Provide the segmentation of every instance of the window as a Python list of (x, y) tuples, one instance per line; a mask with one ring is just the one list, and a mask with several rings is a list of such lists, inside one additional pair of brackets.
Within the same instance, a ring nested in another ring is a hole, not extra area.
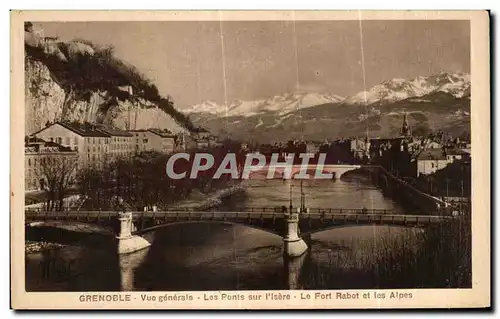
[(28, 166), (31, 167), (31, 159), (28, 159)]
[(66, 145), (70, 145), (71, 144), (70, 137), (66, 137)]
[(74, 143), (75, 145), (78, 144), (78, 138), (76, 137), (74, 137)]

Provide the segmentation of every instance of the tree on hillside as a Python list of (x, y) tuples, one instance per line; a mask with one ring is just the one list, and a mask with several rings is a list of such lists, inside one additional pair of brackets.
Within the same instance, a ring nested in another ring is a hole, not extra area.
[[(26, 59), (31, 60), (37, 60), (43, 63), (50, 70), (52, 77), (66, 92), (64, 104), (65, 106), (75, 100), (89, 100), (92, 92), (103, 91), (108, 92), (108, 102), (102, 104), (108, 107), (110, 103), (117, 104), (116, 100), (132, 100), (136, 98), (142, 98), (152, 102), (190, 131), (195, 127), (186, 116), (175, 108), (171, 97), (162, 97), (159, 93), (157, 86), (134, 66), (127, 63), (116, 57), (112, 46), (96, 46), (90, 41), (81, 39), (70, 42), (57, 42), (54, 46), (59, 55), (48, 52), (41, 46), (25, 45)], [(134, 97), (123, 93), (119, 87), (128, 85), (134, 88)], [(87, 50), (71, 50), (75, 48), (87, 48)], [(29, 25), (24, 27), (29, 30)], [(89, 50), (93, 54), (87, 54)]]

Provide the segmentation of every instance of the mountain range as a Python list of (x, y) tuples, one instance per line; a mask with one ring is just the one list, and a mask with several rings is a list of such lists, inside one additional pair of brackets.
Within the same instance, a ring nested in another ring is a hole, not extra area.
[(206, 101), (183, 110), (195, 124), (205, 127), (215, 134), (248, 140), (262, 141), (280, 141), (295, 138), (319, 140), (350, 136), (363, 136), (367, 133), (372, 137), (392, 137), (398, 135), (404, 112), (408, 113), (409, 122), (416, 134), (424, 134), (430, 130), (441, 129), (458, 135), (465, 131), (470, 131), (470, 75), (463, 73), (441, 73), (434, 75), (417, 77), (413, 79), (393, 79), (385, 81), (366, 90), (345, 98), (331, 93), (301, 92), (287, 93), (264, 99), (246, 101), (236, 100), (224, 105), (210, 101)]
[(207, 113), (219, 116), (251, 116), (270, 112), (274, 112), (281, 115), (296, 111), (300, 109), (327, 103), (337, 103), (343, 101), (343, 97), (326, 93), (321, 94), (317, 93), (297, 92), (299, 93), (290, 93), (274, 96), (270, 98), (246, 101), (240, 100), (234, 100), (227, 104), (218, 104), (212, 101), (203, 101), (202, 103), (194, 105), (184, 110), (184, 113)]

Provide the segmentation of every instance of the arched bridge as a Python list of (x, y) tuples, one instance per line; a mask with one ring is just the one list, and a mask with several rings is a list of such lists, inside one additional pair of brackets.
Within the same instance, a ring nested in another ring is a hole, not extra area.
[[(271, 178), (285, 178), (285, 171), (289, 169), (290, 178), (300, 178), (299, 174), (303, 168), (300, 164), (287, 165), (285, 164), (279, 164), (277, 165), (267, 165), (260, 169), (255, 171), (252, 171), (249, 175), (251, 179), (268, 178), (268, 174), (270, 174)], [(348, 172), (361, 168), (361, 165), (337, 164), (326, 164), (322, 165), (308, 164), (306, 173), (313, 178), (319, 173), (327, 174), (331, 174), (333, 179), (340, 179), (342, 175)]]
[(133, 212), (121, 213), (114, 211), (66, 211), (54, 212), (27, 210), (25, 214), (25, 222), (57, 220), (110, 224), (118, 220), (117, 237), (123, 245), (118, 251), (124, 253), (138, 250), (140, 246), (148, 246), (139, 238), (147, 233), (166, 226), (177, 223), (200, 222), (212, 222), (238, 224), (259, 229), (282, 236), (285, 243), (286, 252), (291, 256), (301, 255), (307, 248), (300, 236), (338, 227), (361, 225), (394, 225), (412, 227), (422, 227), (445, 222), (452, 219), (452, 216), (433, 215), (402, 215), (390, 210), (364, 209), (345, 210), (341, 209), (303, 209), (299, 212), (282, 208), (260, 207), (248, 207), (240, 210), (228, 211), (200, 211), (178, 208), (161, 211)]

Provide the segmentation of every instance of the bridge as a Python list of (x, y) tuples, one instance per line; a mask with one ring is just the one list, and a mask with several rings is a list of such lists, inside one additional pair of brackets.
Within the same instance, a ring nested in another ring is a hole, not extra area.
[(411, 227), (422, 227), (447, 222), (455, 217), (450, 216), (436, 215), (418, 215), (398, 214), (392, 210), (369, 209), (342, 210), (344, 209), (300, 208), (295, 210), (284, 207), (248, 207), (238, 210), (228, 211), (214, 210), (198, 211), (194, 209), (186, 209), (176, 208), (159, 211), (133, 212), (99, 211), (55, 211), (25, 210), (25, 222), (30, 223), (40, 221), (71, 221), (93, 223), (108, 225), (117, 224), (118, 254), (129, 253), (148, 247), (151, 243), (146, 235), (160, 228), (179, 223), (210, 222), (237, 224), (259, 229), (281, 236), (284, 242), (284, 252), (291, 257), (301, 256), (308, 248), (301, 236), (307, 235), (333, 228), (361, 225), (391, 225)]
[[(313, 176), (319, 173), (328, 174), (332, 174), (332, 179), (340, 179), (342, 175), (350, 171), (358, 169), (362, 167), (361, 165), (337, 164), (326, 164), (322, 165), (310, 164), (307, 166), (307, 170), (305, 170), (303, 168), (301, 164), (296, 164), (290, 165), (283, 163), (284, 164), (271, 165), (267, 165), (262, 168), (257, 170), (250, 173), (250, 178), (253, 179), (257, 178), (261, 176), (264, 178), (269, 174), (271, 174), (276, 178), (285, 178), (285, 171), (288, 170), (289, 178), (299, 178), (301, 170), (304, 170), (302, 173)], [(303, 180), (308, 178), (302, 177)]]

